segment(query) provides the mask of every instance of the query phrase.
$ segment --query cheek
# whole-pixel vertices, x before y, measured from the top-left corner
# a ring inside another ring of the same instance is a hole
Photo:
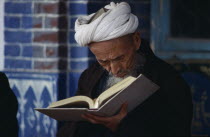
[[[134,63],[134,57],[133,56],[129,56],[123,63],[124,69],[131,69]]]
[[[122,70],[126,70],[129,69],[129,65],[128,61],[124,61],[120,63],[122,65],[120,65]]]

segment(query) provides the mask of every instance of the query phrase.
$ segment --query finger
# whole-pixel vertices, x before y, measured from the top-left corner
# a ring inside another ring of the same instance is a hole
[[[127,102],[125,103],[121,106],[120,112],[118,114],[122,116],[123,117],[128,114],[127,113],[128,104]]]
[[[122,107],[123,112],[127,112],[128,104],[127,102],[123,104]]]
[[[89,117],[85,114],[82,114],[82,118],[83,118],[90,122],[94,124],[100,124],[98,122],[93,119]]]
[[[87,117],[92,119],[100,123],[100,124],[104,124],[110,121],[108,120],[111,118],[106,117],[98,116],[91,114],[86,114]]]

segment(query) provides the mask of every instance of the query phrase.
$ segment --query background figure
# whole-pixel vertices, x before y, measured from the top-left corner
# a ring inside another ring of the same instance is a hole
[[[17,99],[10,87],[8,80],[5,74],[1,72],[0,73],[0,106],[1,110],[0,115],[0,136],[5,137],[17,137],[18,135],[18,124],[16,116],[17,115],[18,105]]]

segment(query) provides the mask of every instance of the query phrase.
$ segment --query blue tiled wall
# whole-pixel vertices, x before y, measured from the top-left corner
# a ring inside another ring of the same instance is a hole
[[[9,1],[5,3],[5,12],[7,13],[22,14],[31,14],[32,12],[32,3],[30,1],[28,2],[19,3],[14,1]]]
[[[19,28],[20,26],[20,17],[5,17],[5,27],[12,28]]]
[[[31,69],[32,67],[32,62],[30,61],[19,59],[20,60],[16,59],[5,59],[5,68],[14,69],[21,69],[19,68],[24,69]]]
[[[34,110],[37,106],[38,108],[47,107],[50,103],[60,99],[66,98],[67,88],[67,74],[68,70],[60,69],[67,64],[62,64],[60,60],[65,60],[62,62],[67,62],[67,54],[60,50],[64,47],[68,50],[66,41],[61,41],[57,36],[59,33],[58,29],[59,19],[58,17],[63,15],[56,12],[59,8],[59,1],[50,2],[33,0],[22,0],[18,1],[10,0],[5,0],[5,14],[4,20],[5,28],[4,32],[5,36],[5,49],[4,53],[5,57],[5,64],[4,69],[9,79],[10,85],[18,100],[19,106],[17,118],[19,123],[19,137],[52,137],[56,136],[57,126],[57,121],[54,120]],[[48,32],[53,35],[44,35]],[[39,63],[44,65],[36,65]],[[40,11],[43,13],[36,13]],[[55,12],[51,12],[52,9]],[[53,20],[50,18],[56,18]]]
[[[39,137],[37,136],[44,137],[50,137],[55,136],[55,134],[57,130],[57,126],[56,121],[34,110],[34,108],[45,108],[51,103],[57,100],[58,96],[57,87],[57,75],[48,74],[48,75],[29,73],[8,72],[6,73],[9,79],[10,85],[16,96],[19,103],[18,112],[17,116],[19,125],[19,136],[22,137]]]
[[[5,45],[5,56],[19,56],[20,54],[20,46],[18,45],[13,44],[11,45]],[[14,51],[14,49],[15,49],[15,50]]]
[[[69,4],[69,15],[78,15],[79,13],[79,15],[83,14],[87,14],[87,3],[75,3],[77,2],[73,3],[74,2],[70,3]]]
[[[5,41],[9,43],[19,43],[17,42],[24,43],[31,43],[32,39],[32,33],[30,32],[21,31],[17,32],[18,31],[11,31],[13,30],[9,31],[10,30],[6,31],[5,32]]]
[[[78,58],[93,57],[94,56],[88,48],[89,47],[71,47],[70,50],[70,54],[71,58]]]
[[[26,29],[34,27],[33,26],[33,19],[34,18],[30,17],[24,16],[26,17],[22,17],[22,25],[19,27]]]

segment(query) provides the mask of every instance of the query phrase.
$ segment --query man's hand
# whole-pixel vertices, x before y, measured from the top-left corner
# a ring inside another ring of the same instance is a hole
[[[113,116],[109,117],[104,117],[98,116],[91,114],[86,114],[82,115],[83,118],[89,121],[94,124],[101,124],[105,126],[110,129],[110,130],[115,131],[117,130],[118,126],[119,125],[121,120],[127,115],[127,103],[124,103],[121,108],[119,113]]]

